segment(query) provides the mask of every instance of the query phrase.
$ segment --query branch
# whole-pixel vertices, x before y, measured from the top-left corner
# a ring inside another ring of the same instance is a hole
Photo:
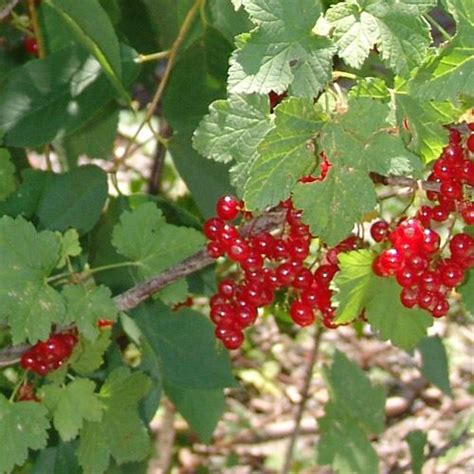
[[[8,16],[20,0],[11,0],[11,1],[1,8],[0,9],[0,20],[2,20]]]

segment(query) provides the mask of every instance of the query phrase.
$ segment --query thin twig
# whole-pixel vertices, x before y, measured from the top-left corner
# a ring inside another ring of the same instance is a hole
[[[183,22],[176,38],[170,50],[165,71],[152,100],[148,107],[145,117],[139,126],[132,139],[127,146],[122,156],[118,161],[119,163],[125,161],[128,157],[131,147],[136,140],[139,134],[145,125],[152,117],[158,104],[160,101],[167,85],[179,51],[191,26],[203,0],[196,0],[194,4],[188,12]]]
[[[309,396],[309,391],[314,370],[318,357],[322,331],[321,327],[317,326],[314,338],[314,343],[307,369],[305,376],[303,388],[301,394],[301,400],[299,404],[295,419],[295,425],[287,449],[283,466],[280,472],[284,474],[291,472],[291,467],[293,460],[293,455],[296,442],[299,435],[301,422]]]

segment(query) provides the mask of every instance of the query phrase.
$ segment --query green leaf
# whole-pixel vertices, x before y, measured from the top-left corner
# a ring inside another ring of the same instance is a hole
[[[374,46],[378,46],[382,58],[393,71],[400,75],[408,75],[409,71],[422,62],[426,55],[431,40],[429,24],[418,15],[412,5],[406,6],[402,3],[389,0],[377,0],[368,2],[361,0],[348,0],[331,6],[326,13],[326,19],[333,30],[332,34],[338,48],[338,54],[349,66],[360,69]]]
[[[62,49],[52,53],[42,60],[32,60],[17,68],[10,74],[0,90],[0,131],[5,133],[3,140],[6,145],[22,147],[36,147],[41,146],[80,128],[115,97],[114,91],[101,69],[100,64],[79,46]],[[132,61],[136,53],[128,47],[122,47],[122,65],[126,83],[130,83],[136,75],[139,67]]]
[[[66,302],[66,311],[65,322],[76,325],[82,335],[91,340],[96,339],[99,334],[99,330],[97,326],[98,321],[102,319],[113,321],[117,321],[117,308],[112,298],[112,294],[109,288],[102,286],[91,288],[86,288],[80,285],[69,285],[64,287],[62,292]]]
[[[11,161],[11,156],[8,150],[0,148],[0,201],[3,201],[10,195],[15,191],[16,185],[15,172],[15,168]]]
[[[296,9],[294,4],[285,0],[244,0],[243,4],[256,28],[248,34],[239,37],[239,48],[233,53],[230,64],[228,86],[230,93],[256,93],[265,94],[273,90],[279,94],[287,90],[293,95],[311,98],[317,95],[331,79],[332,67],[332,59],[336,49],[331,41],[326,38],[315,35],[312,30],[321,12],[321,5],[319,1],[311,0],[300,0]]]
[[[2,303],[0,310],[0,320],[7,321],[11,327],[13,344],[17,344],[26,340],[33,343],[48,337],[52,323],[62,323],[65,311],[64,302],[60,294],[46,283],[46,278],[56,266],[59,256],[59,243],[54,233],[47,231],[37,232],[33,225],[20,217],[15,219],[5,216],[0,219],[0,299]]]
[[[136,264],[133,270],[139,280],[144,280],[156,275],[162,271],[190,256],[202,248],[205,241],[201,233],[194,229],[167,224],[161,212],[154,203],[144,203],[131,212],[125,211],[120,218],[120,223],[116,225],[113,232],[112,243],[120,253]]]
[[[419,430],[415,430],[408,433],[406,440],[409,446],[411,458],[411,467],[414,474],[422,474],[422,469],[425,459],[424,452],[424,448],[426,444],[427,440],[427,434]]]
[[[410,90],[421,99],[448,100],[456,102],[459,94],[474,95],[474,47],[472,43],[472,38],[474,34],[474,18],[472,6],[469,0],[451,0],[447,3],[457,22],[456,35],[446,48],[440,49],[438,54],[427,60],[417,72],[414,78],[409,84]]]
[[[116,137],[119,115],[119,111],[115,103],[111,103],[102,110],[77,131],[65,137],[62,144],[69,163],[73,165],[77,164],[78,158],[83,155],[92,158],[108,159],[112,154],[114,142]]]
[[[318,236],[329,245],[335,245],[350,234],[355,222],[359,220],[365,213],[374,209],[377,204],[376,195],[373,185],[368,177],[368,174],[348,166],[344,166],[339,168],[331,169],[323,182],[317,182],[306,184],[298,184],[293,191],[293,201],[296,207],[303,210],[303,221],[309,225],[313,234]],[[337,220],[333,217],[337,215]]]
[[[104,70],[110,81],[119,93],[128,103],[131,100],[125,87],[122,81],[122,72],[119,43],[112,24],[108,16],[99,3],[95,0],[82,0],[78,2],[75,0],[46,0],[61,16],[66,25],[78,39],[96,58]],[[95,21],[89,21],[92,17]]]
[[[300,177],[311,172],[317,164],[313,140],[323,123],[322,113],[314,106],[312,100],[296,98],[291,98],[276,108],[275,127],[269,131],[258,147],[258,155],[249,171],[249,178],[246,184],[244,198],[250,209],[263,209],[268,206],[276,205],[281,200],[286,199]]]
[[[145,338],[161,361],[162,374],[165,382],[184,389],[215,389],[224,387],[235,386],[235,381],[232,375],[228,354],[223,348],[216,343],[213,326],[208,320],[199,313],[188,309],[184,309],[175,313],[160,303],[147,303],[134,310],[133,315]]]
[[[37,214],[42,225],[48,229],[63,231],[71,227],[75,228],[82,233],[90,231],[98,221],[106,200],[108,188],[106,173],[100,168],[94,165],[85,165],[58,176],[48,188],[40,204]]]
[[[203,118],[194,134],[193,141],[194,148],[209,159],[225,163],[233,161],[234,165],[231,171],[231,181],[241,192],[249,174],[249,169],[257,157],[257,146],[272,127],[272,121],[269,112],[269,101],[267,96],[254,94],[249,95],[233,94],[226,100],[219,100],[212,103],[209,109],[210,113]]]
[[[79,235],[76,229],[69,229],[63,234],[56,232],[56,234],[60,241],[60,257],[56,268],[61,268],[65,266],[68,258],[71,257],[78,256],[81,254],[82,250],[79,240]]]
[[[126,367],[121,367],[114,370],[108,377],[100,391],[99,398],[104,407],[102,422],[87,421],[80,433],[80,443],[77,452],[79,463],[83,468],[85,474],[95,474],[104,472],[108,467],[111,455],[120,464],[124,462],[140,461],[148,455],[150,450],[149,439],[146,428],[138,415],[138,402],[146,395],[150,388],[149,378],[139,372],[130,372]]]
[[[373,329],[379,332],[381,337],[386,340],[390,339],[392,343],[406,350],[413,349],[426,334],[426,330],[432,323],[432,318],[425,311],[418,309],[408,309],[401,304],[399,296],[401,289],[394,279],[377,277],[372,270],[372,264],[375,254],[367,249],[339,255],[340,270],[334,280],[334,285],[339,290],[334,299],[339,302],[336,322],[348,322],[354,320],[365,307],[366,316]]]
[[[47,448],[40,451],[36,459],[35,459],[31,474],[42,474],[46,473],[51,474],[81,474],[81,470],[78,464],[75,454],[76,443],[64,443],[60,442],[57,446]]]
[[[104,361],[104,355],[111,343],[111,329],[106,330],[102,330],[98,338],[92,341],[85,338],[80,338],[69,361],[69,364],[74,371],[80,375],[85,376],[91,374],[100,368]]]
[[[225,409],[225,397],[223,389],[201,390],[193,390],[180,388],[170,384],[166,384],[165,389],[166,393],[178,411],[197,434],[202,442],[209,443],[211,440],[213,432]]]
[[[452,394],[449,377],[448,359],[445,347],[441,339],[437,337],[428,337],[421,340],[417,347],[422,355],[422,364],[421,371],[423,375],[428,381],[436,386],[444,393],[449,396],[452,396]]]
[[[407,119],[409,130],[409,138],[408,145],[410,149],[423,157],[425,162],[429,162],[438,158],[441,154],[443,147],[447,145],[448,141],[448,131],[443,125],[454,121],[454,117],[446,117],[442,116],[439,110],[434,107],[432,102],[422,101],[415,98],[407,94],[398,94],[395,96],[397,108],[397,116],[400,126],[403,126],[403,120]]]
[[[231,42],[233,42],[235,36],[241,33],[248,31],[251,27],[247,13],[241,8],[238,12],[228,0],[209,0],[209,7],[212,26],[217,29]]]
[[[474,315],[474,270],[467,271],[467,277],[463,285],[459,289],[462,296],[462,301],[465,308],[468,312]]]
[[[319,464],[330,464],[337,472],[346,473],[378,473],[378,458],[373,448],[367,438],[368,434],[380,434],[384,428],[384,418],[385,397],[383,387],[374,387],[361,369],[340,352],[336,350],[332,367],[324,369],[324,374],[330,395],[330,401],[326,404],[324,417],[318,421],[321,435],[317,450],[317,460]]]
[[[47,440],[48,436],[47,431],[49,427],[46,408],[40,404],[35,402],[24,402],[12,403],[0,394],[0,443],[2,454],[0,457],[0,472],[12,472],[15,466],[21,466],[27,459],[29,449],[38,450],[46,447]]]
[[[53,416],[53,422],[54,426],[59,433],[63,441],[69,441],[75,438],[82,427],[85,420],[90,421],[100,421],[102,417],[102,405],[95,393],[95,383],[87,379],[77,379],[63,387],[52,385],[44,386],[41,390],[41,397],[43,402]]]
[[[349,108],[347,112],[326,123],[321,130],[321,146],[333,165],[325,181],[308,184],[298,184],[293,192],[295,205],[303,211],[303,220],[309,224],[313,233],[319,236],[330,245],[335,244],[350,233],[355,222],[361,219],[364,213],[373,209],[376,204],[376,197],[373,183],[369,176],[369,172],[404,174],[420,174],[420,159],[405,149],[402,139],[388,123],[389,113],[389,105],[366,98],[352,98],[349,102]],[[338,212],[338,220],[332,217]]]
[[[56,176],[54,173],[27,168],[22,173],[22,181],[16,191],[7,198],[5,202],[0,202],[0,214],[5,214],[14,217],[21,215],[29,220],[35,214],[41,201],[45,191]]]

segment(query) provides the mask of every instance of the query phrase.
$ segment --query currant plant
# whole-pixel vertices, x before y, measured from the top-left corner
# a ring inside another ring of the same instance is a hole
[[[272,322],[291,336],[297,328],[315,337],[295,424],[280,472],[299,472],[292,457],[321,344],[333,359],[321,370],[329,397],[319,420],[311,470],[328,464],[336,473],[382,473],[377,442],[385,435],[386,392],[346,355],[325,345],[343,326],[352,325],[354,341],[381,339],[405,352],[407,358],[420,353],[422,377],[451,397],[447,357],[437,325],[467,325],[474,312],[474,13],[472,0],[298,0],[0,0],[0,473],[77,472],[91,473],[145,472],[153,452],[149,426],[158,410],[176,409],[203,443],[209,443],[225,409],[225,390],[241,386],[230,361],[237,353],[245,358],[259,325]],[[415,430],[407,436],[412,462],[383,468],[421,473],[427,434]]]

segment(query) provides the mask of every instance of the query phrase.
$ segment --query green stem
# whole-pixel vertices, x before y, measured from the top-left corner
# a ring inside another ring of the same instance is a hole
[[[445,40],[449,41],[453,40],[450,34],[440,25],[440,23],[428,14],[423,15],[441,34]]]
[[[71,271],[61,273],[50,277],[46,280],[48,284],[71,276],[76,273],[82,273],[87,276],[104,271],[120,268],[133,267],[137,267],[141,265],[137,262],[130,262],[120,262],[112,264],[105,265],[90,269],[85,270],[82,272],[69,272]]]
[[[357,76],[355,74],[344,71],[334,71],[333,70],[332,75],[333,80],[336,80],[340,78],[345,78],[353,80],[357,80]]]
[[[162,51],[150,54],[141,54],[133,61],[136,63],[143,63],[153,61],[158,61],[165,58],[169,57],[170,53],[170,50],[165,50],[167,51]]]

